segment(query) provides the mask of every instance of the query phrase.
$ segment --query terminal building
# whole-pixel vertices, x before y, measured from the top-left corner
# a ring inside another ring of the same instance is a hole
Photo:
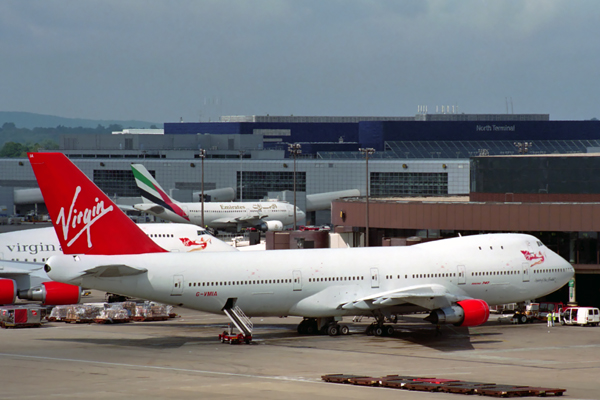
[[[600,230],[600,194],[597,169],[600,165],[600,121],[551,121],[548,114],[420,114],[410,117],[313,117],[291,116],[223,116],[220,122],[165,123],[163,132],[126,132],[110,135],[63,135],[59,148],[102,189],[123,204],[131,204],[140,200],[130,167],[130,163],[142,163],[178,201],[196,201],[202,178],[200,149],[207,150],[204,162],[204,189],[208,190],[229,187],[234,188],[237,200],[247,201],[276,196],[291,202],[295,173],[298,204],[302,209],[305,195],[353,189],[360,189],[361,197],[333,201],[332,210],[310,214],[305,224],[329,224],[352,245],[364,245],[367,228],[365,196],[369,187],[369,242],[370,246],[403,244],[417,237],[428,240],[461,234],[514,231],[531,233],[574,264],[578,275],[584,274],[586,279],[578,279],[578,293],[596,293],[579,302],[599,306],[600,295],[597,289],[581,290],[584,285],[597,285],[600,272],[600,248],[597,234]],[[5,210],[26,214],[35,206],[15,198],[15,191],[38,186],[26,159],[0,159],[0,204]],[[293,143],[300,144],[302,152],[295,160],[287,149]],[[361,149],[374,149],[367,163]]]

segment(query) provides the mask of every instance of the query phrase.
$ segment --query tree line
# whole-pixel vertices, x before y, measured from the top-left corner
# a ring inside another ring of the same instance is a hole
[[[59,148],[58,142],[61,134],[110,134],[114,131],[119,131],[123,129],[122,125],[112,124],[106,127],[99,125],[95,128],[57,126],[53,128],[44,128],[40,127],[31,129],[17,127],[14,123],[6,122],[0,128],[0,157],[26,157],[26,153],[32,151],[37,151],[41,148],[49,150],[54,150]]]

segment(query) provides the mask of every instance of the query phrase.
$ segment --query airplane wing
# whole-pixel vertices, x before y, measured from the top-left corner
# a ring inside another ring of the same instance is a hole
[[[254,215],[250,216],[246,216],[238,218],[235,219],[238,221],[244,222],[255,221],[259,221],[268,216],[266,215]]]
[[[471,297],[449,292],[446,286],[431,284],[398,289],[392,291],[382,292],[339,305],[340,308],[348,310],[356,309],[361,310],[369,310],[409,303],[428,309],[434,309],[448,307],[452,304]]]
[[[245,217],[233,218],[219,218],[211,221],[211,224],[236,224],[241,222],[244,223],[248,223],[252,224],[256,222],[261,221],[263,217],[255,216],[243,216]]]
[[[116,264],[114,265],[110,265],[100,266],[83,271],[82,276],[92,276],[101,278],[118,277],[129,276],[141,274],[146,273],[148,269],[142,268],[136,268],[121,264]]]

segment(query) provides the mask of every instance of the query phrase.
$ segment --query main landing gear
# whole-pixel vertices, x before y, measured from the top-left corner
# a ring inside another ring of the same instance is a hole
[[[375,323],[373,323],[367,327],[366,332],[367,335],[382,336],[392,336],[394,333],[394,327],[390,325],[386,325]]]
[[[349,335],[349,327],[344,324],[339,324],[331,318],[304,318],[297,327],[298,333],[303,334],[311,335],[320,334],[326,334],[330,336],[345,335]]]
[[[383,325],[386,319],[384,315],[380,313],[375,315],[376,321],[372,324],[367,327],[366,332],[367,335],[382,336],[392,336],[394,333],[394,327],[390,325]],[[394,322],[397,322],[397,316],[394,316],[394,319],[390,319]]]

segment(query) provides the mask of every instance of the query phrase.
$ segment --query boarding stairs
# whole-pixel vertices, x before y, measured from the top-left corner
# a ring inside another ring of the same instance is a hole
[[[240,332],[241,332],[246,336],[251,336],[253,325],[252,321],[245,315],[241,308],[237,306],[233,306],[229,307],[226,306],[223,311],[229,318]]]

